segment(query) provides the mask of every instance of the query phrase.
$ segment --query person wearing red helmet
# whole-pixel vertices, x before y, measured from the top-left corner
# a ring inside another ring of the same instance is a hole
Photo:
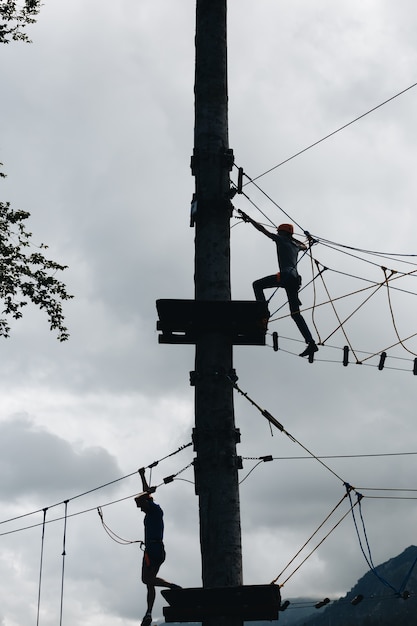
[[[238,210],[241,217],[245,222],[249,222],[258,230],[276,243],[278,262],[280,272],[262,278],[254,281],[253,286],[256,300],[266,302],[264,291],[265,289],[282,287],[286,290],[291,316],[308,346],[299,356],[312,358],[318,348],[307,325],[299,309],[301,303],[298,296],[299,289],[301,285],[301,277],[297,272],[298,252],[307,250],[307,246],[293,237],[294,228],[292,224],[282,224],[278,226],[276,234],[269,231],[242,211]]]

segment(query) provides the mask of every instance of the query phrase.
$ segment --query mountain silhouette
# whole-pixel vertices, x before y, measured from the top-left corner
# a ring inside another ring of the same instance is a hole
[[[246,622],[255,626],[417,626],[417,546],[410,546],[399,555],[377,566],[366,573],[343,598],[323,604],[323,599],[299,598],[289,599],[290,604],[286,610],[279,613],[279,621],[264,621]]]

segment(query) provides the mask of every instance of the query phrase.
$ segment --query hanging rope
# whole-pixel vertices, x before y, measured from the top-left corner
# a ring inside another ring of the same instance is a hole
[[[402,595],[405,590],[405,588],[411,575],[413,570],[417,563],[417,557],[416,557],[404,579],[399,589],[400,594]]]
[[[97,511],[101,521],[103,527],[105,531],[112,540],[121,545],[129,545],[139,543],[141,548],[144,544],[142,540],[131,540],[125,539],[116,534],[105,522],[102,510],[102,507],[97,507]],[[193,461],[187,465],[174,474],[171,475],[164,478],[162,482],[157,486],[152,488],[153,492],[158,488],[164,484],[168,484],[172,482],[182,473],[187,469],[193,465]],[[187,447],[192,444],[188,444],[182,447]],[[170,456],[177,453],[172,453]]]
[[[395,332],[398,340],[402,347],[408,352],[414,356],[417,356],[415,352],[409,350],[400,337],[395,320],[394,315],[391,299],[389,286],[388,282],[390,277],[395,273],[394,270],[391,270],[391,276],[387,278],[387,268],[382,267],[383,273],[384,271],[385,280],[384,284],[386,285],[387,291],[388,302],[392,321]]]
[[[315,279],[319,276],[321,272],[325,271],[327,268],[323,267],[320,271],[316,262],[316,267],[317,273],[315,276],[314,269],[314,261],[313,256],[311,252],[311,247],[309,250],[309,255],[311,267],[311,273],[313,277],[312,281],[313,287],[313,294],[312,317],[312,321],[313,325],[318,337],[318,344],[322,346],[321,336],[315,320],[315,314],[317,299],[317,294],[316,290]]]
[[[64,586],[65,561],[66,553],[66,535],[67,519],[67,515],[68,499],[64,503],[65,506],[64,521],[63,546],[62,559],[61,587],[60,606],[60,619],[59,624],[62,626],[63,608]]]
[[[139,540],[128,540],[121,537],[112,531],[109,527],[104,521],[104,518],[101,507],[97,507],[97,511],[104,529],[110,538],[117,543],[121,545],[129,545],[139,543],[141,548],[142,544],[143,546],[143,541]]]
[[[320,277],[325,290],[331,304],[336,317],[339,323],[339,327],[338,327],[322,342],[325,343],[340,327],[350,348],[356,359],[357,363],[359,362],[354,350],[349,340],[345,330],[338,314],[334,305],[334,301],[332,299],[330,295],[326,284],[321,273]]]
[[[42,532],[41,545],[40,562],[39,577],[38,590],[37,613],[37,619],[36,624],[39,626],[40,609],[41,591],[43,564],[44,540],[45,535],[46,515],[48,509],[44,507],[43,512],[43,517]]]
[[[360,547],[366,562],[374,575],[386,586],[392,589],[395,593],[399,595],[399,591],[379,574],[374,566],[370,549],[369,543],[368,543],[366,531],[362,514],[360,513],[364,535],[366,542],[368,550],[368,557],[365,552],[359,531],[355,515],[352,507],[352,516],[353,520],[359,542]],[[361,512],[361,501],[364,496],[356,491],[357,501],[355,504],[359,504],[360,512]],[[350,485],[346,484],[347,493],[352,506],[351,490]]]

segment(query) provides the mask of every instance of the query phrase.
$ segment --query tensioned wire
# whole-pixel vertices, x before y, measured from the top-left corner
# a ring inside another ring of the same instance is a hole
[[[373,112],[374,112],[395,99],[417,86],[417,82],[416,82],[387,99],[345,124],[318,140],[282,161],[281,162],[252,179],[249,178],[249,182],[244,185],[250,184],[280,167],[300,155],[304,153],[328,139],[338,133],[362,119]]]

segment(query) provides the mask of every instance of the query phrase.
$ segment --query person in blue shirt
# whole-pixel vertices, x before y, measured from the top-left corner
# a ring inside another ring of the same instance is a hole
[[[140,626],[150,626],[152,619],[152,611],[156,594],[155,587],[164,587],[174,589],[180,588],[179,586],[169,582],[157,576],[161,565],[165,560],[166,555],[163,540],[164,527],[163,516],[163,512],[160,506],[154,502],[151,493],[155,492],[155,488],[148,486],[145,476],[145,468],[138,470],[142,480],[143,493],[139,494],[135,499],[136,505],[145,513],[144,522],[144,543],[145,547],[142,565],[142,581],[147,587],[147,610]]]
[[[287,295],[291,316],[302,335],[307,345],[306,349],[299,355],[303,357],[308,356],[311,360],[318,348],[306,323],[299,309],[301,303],[298,296],[299,289],[301,285],[301,278],[297,272],[298,252],[307,250],[307,246],[293,237],[294,230],[292,224],[282,224],[278,226],[276,234],[269,231],[242,211],[237,210],[243,220],[250,223],[258,230],[276,243],[278,262],[280,272],[256,280],[253,285],[256,300],[266,302],[264,289],[284,287]]]

